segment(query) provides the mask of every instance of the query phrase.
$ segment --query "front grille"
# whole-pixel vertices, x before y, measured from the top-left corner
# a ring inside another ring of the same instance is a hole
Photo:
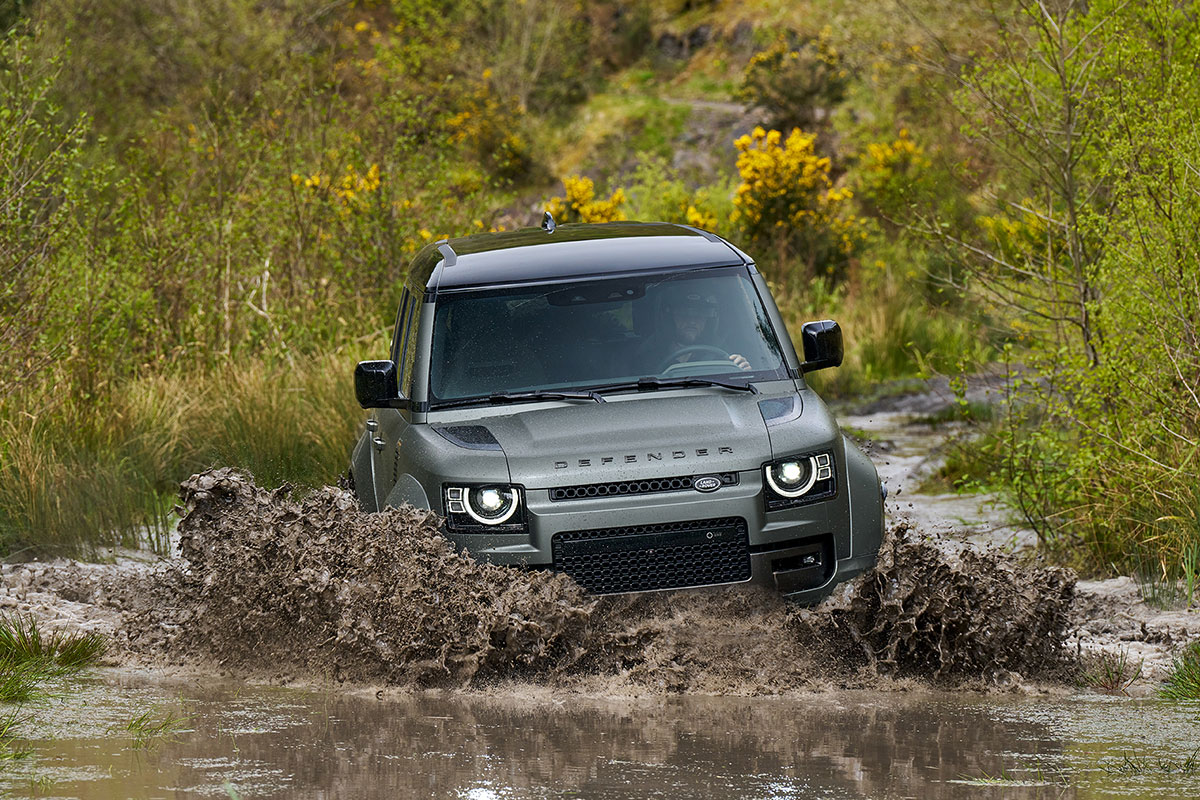
[[[549,491],[550,501],[563,501],[589,498],[691,490],[696,479],[707,475],[693,475],[626,481],[621,481],[551,488]],[[711,473],[713,477],[719,478],[722,486],[729,486],[738,484],[738,475],[735,471],[724,473]]]
[[[744,581],[751,576],[747,524],[743,518],[722,518],[616,528],[561,532],[552,536],[553,568],[567,573],[591,593],[602,594],[690,587]]]

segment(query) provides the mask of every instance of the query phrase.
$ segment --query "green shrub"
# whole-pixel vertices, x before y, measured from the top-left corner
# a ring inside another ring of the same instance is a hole
[[[847,66],[832,43],[830,29],[826,28],[816,38],[802,39],[792,32],[783,33],[769,46],[752,57],[735,97],[749,106],[762,109],[765,115],[764,123],[769,127],[785,130],[796,128],[811,130],[828,116],[830,110],[844,98],[850,78]]]
[[[1200,642],[1192,642],[1175,658],[1171,669],[1159,692],[1162,697],[1175,700],[1193,700],[1200,699]]]

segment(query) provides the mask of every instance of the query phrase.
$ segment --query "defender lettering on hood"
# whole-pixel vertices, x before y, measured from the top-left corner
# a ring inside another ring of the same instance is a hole
[[[611,465],[621,463],[628,464],[639,463],[639,459],[645,462],[686,459],[691,457],[702,458],[714,455],[733,455],[733,448],[725,446],[714,448],[697,448],[686,450],[672,450],[668,452],[650,452],[643,454],[628,454],[613,456],[602,456],[598,458],[580,458],[575,460],[574,466],[580,468]],[[560,460],[553,462],[553,469],[566,469],[572,465],[568,461]]]

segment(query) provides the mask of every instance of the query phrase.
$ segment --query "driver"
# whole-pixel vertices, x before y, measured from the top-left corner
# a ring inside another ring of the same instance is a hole
[[[674,364],[727,358],[742,371],[752,368],[746,358],[739,354],[729,354],[714,341],[717,326],[718,302],[716,296],[685,287],[679,287],[665,298],[657,332],[646,341],[638,351],[639,362],[658,372]]]

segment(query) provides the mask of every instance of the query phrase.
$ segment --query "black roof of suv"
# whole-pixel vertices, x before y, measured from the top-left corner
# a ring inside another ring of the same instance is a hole
[[[617,222],[601,224],[562,224],[551,232],[533,227],[508,232],[481,234],[440,241],[423,249],[414,259],[409,279],[431,291],[600,275],[610,272],[635,272],[687,266],[696,268],[748,264],[752,262],[743,252],[716,235],[688,226],[664,223]]]

